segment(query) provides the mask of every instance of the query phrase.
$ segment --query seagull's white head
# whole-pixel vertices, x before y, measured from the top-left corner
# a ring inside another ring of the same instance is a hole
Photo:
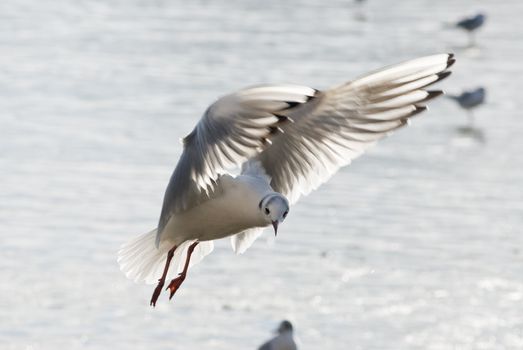
[[[275,236],[277,233],[278,225],[284,221],[289,212],[289,204],[287,199],[280,193],[275,192],[268,194],[262,198],[259,204],[259,208],[262,216],[267,225],[271,224],[274,228]]]

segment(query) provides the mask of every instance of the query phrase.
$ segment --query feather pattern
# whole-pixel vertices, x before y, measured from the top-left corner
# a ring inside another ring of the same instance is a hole
[[[280,126],[283,132],[272,139],[272,145],[254,158],[261,162],[266,172],[271,178],[271,185],[275,191],[282,193],[293,203],[302,195],[307,194],[329,179],[339,168],[349,163],[377,141],[406,124],[410,118],[426,109],[423,103],[441,94],[441,91],[425,91],[423,88],[448,76],[446,70],[454,61],[451,55],[444,54],[426,57],[385,68],[324,92],[317,93],[315,97],[307,102],[285,112],[285,116],[294,121]]]
[[[261,163],[275,190],[287,196],[292,204],[302,195],[310,192],[333,175],[340,167],[348,164],[378,140],[406,124],[409,118],[425,110],[423,103],[441,93],[441,91],[426,91],[422,89],[450,75],[446,70],[454,61],[451,54],[442,54],[417,59],[382,69],[345,84],[323,92],[305,86],[291,85],[264,85],[247,88],[221,98],[209,107],[193,131],[183,140],[184,150],[167,188],[158,227],[157,243],[170,216],[196,206],[218,194],[220,175],[228,170],[252,159]]]
[[[171,216],[176,213],[189,209],[215,196],[214,190],[221,187],[216,185],[221,173],[246,161],[270,145],[269,140],[278,128],[287,118],[278,114],[298,104],[304,103],[314,95],[316,91],[308,87],[291,85],[263,85],[245,89],[223,97],[209,107],[200,121],[192,132],[183,139],[184,150],[167,188],[158,228],[160,234]]]

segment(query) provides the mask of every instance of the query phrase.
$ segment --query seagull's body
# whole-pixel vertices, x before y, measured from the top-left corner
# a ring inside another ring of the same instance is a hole
[[[215,191],[220,194],[195,207],[172,216],[167,223],[164,230],[165,234],[163,240],[170,240],[174,246],[189,240],[209,241],[224,238],[253,227],[262,227],[266,225],[257,205],[266,194],[273,192],[268,182],[260,177],[245,175],[234,177],[227,175],[220,176]],[[207,223],[213,222],[212,226]]]
[[[423,103],[441,94],[441,91],[426,91],[422,89],[444,78],[451,73],[445,70],[455,61],[449,53],[421,58],[385,68],[329,90],[321,91],[300,85],[263,85],[244,89],[221,98],[210,106],[192,132],[183,139],[184,150],[170,180],[166,191],[158,228],[125,244],[119,252],[118,261],[123,272],[135,281],[158,282],[150,303],[154,306],[167,277],[179,273],[168,286],[172,297],[185,278],[189,267],[199,261],[213,250],[213,240],[231,236],[233,251],[243,253],[262,232],[263,228],[272,225],[276,234],[279,225],[285,220],[291,205],[326,181],[341,167],[348,164],[378,140],[406,124],[409,118],[425,110]],[[228,173],[228,169],[242,165],[240,175],[234,176]],[[172,260],[174,266],[168,271]]]

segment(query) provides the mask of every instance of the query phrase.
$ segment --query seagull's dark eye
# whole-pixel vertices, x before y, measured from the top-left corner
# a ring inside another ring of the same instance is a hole
[[[265,212],[268,216],[270,214],[270,210],[267,208],[265,208]]]
[[[285,211],[283,214],[283,218],[287,218],[286,217],[288,213],[288,211]]]

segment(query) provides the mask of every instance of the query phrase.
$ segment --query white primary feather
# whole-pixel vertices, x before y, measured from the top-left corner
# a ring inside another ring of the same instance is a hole
[[[118,261],[120,268],[127,278],[134,280],[136,282],[144,282],[148,284],[156,283],[161,276],[164,268],[167,257],[167,252],[173,247],[172,242],[167,240],[161,241],[157,249],[155,243],[157,230],[156,229],[132,239],[123,245],[118,252]],[[185,263],[188,247],[195,241],[186,241],[179,246],[175,251],[167,277],[169,279],[176,277],[183,269]],[[205,241],[198,244],[194,250],[190,262],[189,267],[193,266],[202,260],[207,255],[212,252],[214,245],[212,241]]]
[[[233,251],[237,254],[243,254],[253,243],[263,232],[264,228],[256,227],[239,233],[231,236],[231,243]]]
[[[445,54],[437,54],[423,57],[381,68],[374,72],[368,73],[349,84],[353,87],[375,86],[383,84],[398,83],[405,83],[410,82],[432,75],[436,74],[448,68],[449,55],[451,60],[453,55]]]

